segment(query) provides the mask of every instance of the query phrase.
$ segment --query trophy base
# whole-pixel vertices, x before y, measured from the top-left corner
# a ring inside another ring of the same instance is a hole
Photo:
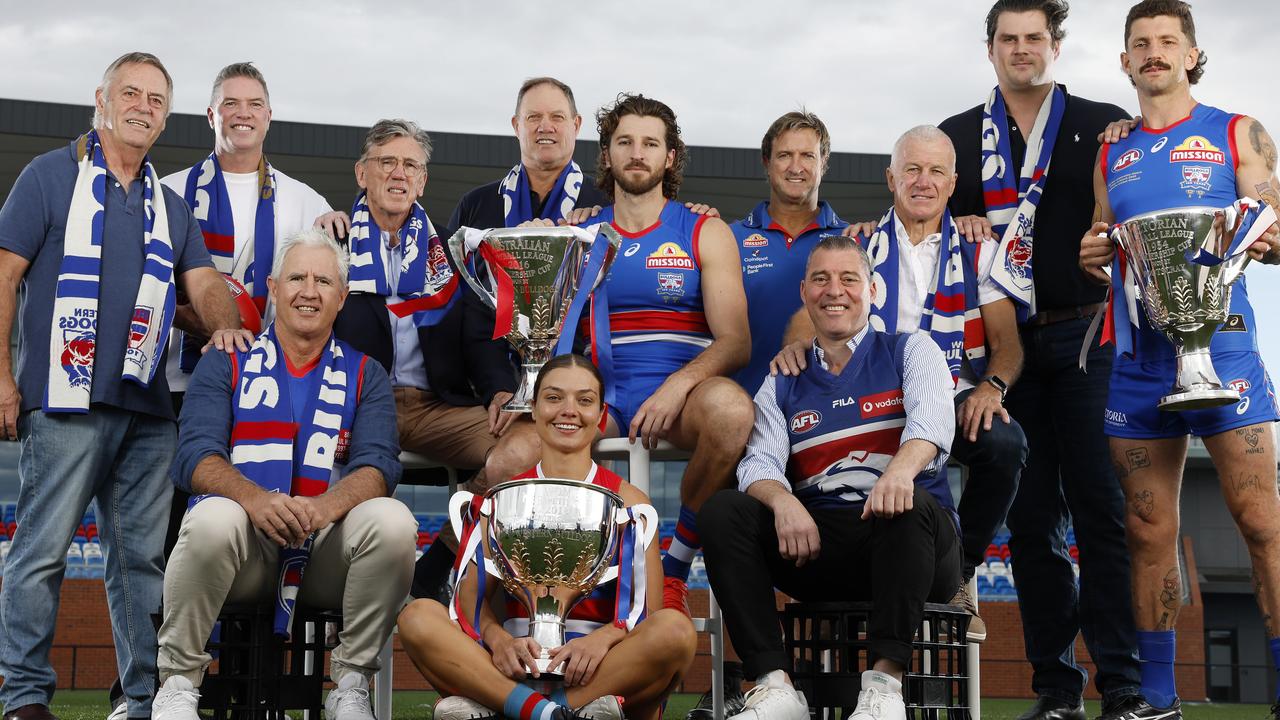
[[[1169,394],[1162,397],[1157,405],[1159,410],[1170,412],[1206,409],[1224,406],[1239,402],[1240,396],[1238,392],[1230,388],[1220,387],[1203,387]]]

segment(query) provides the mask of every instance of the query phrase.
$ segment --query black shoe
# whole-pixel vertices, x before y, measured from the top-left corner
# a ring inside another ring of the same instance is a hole
[[[1271,707],[1271,714],[1272,720],[1280,720],[1280,700],[1277,700]]]
[[[1182,720],[1180,700],[1175,699],[1172,705],[1167,708],[1161,708],[1153,706],[1140,695],[1129,695],[1115,702],[1104,705],[1102,713],[1097,720]]]
[[[1018,716],[1017,720],[1087,720],[1083,700],[1073,705],[1049,697],[1041,696],[1029,710]]]
[[[724,717],[728,718],[741,712],[744,707],[745,699],[742,687],[744,680],[742,664],[730,661],[724,664],[725,669],[724,678]],[[711,720],[713,716],[713,703],[712,690],[708,689],[699,699],[696,705],[687,713],[685,720]]]
[[[452,589],[448,582],[456,554],[443,542],[434,542],[415,564],[415,570],[410,593],[413,597],[433,599],[448,607],[452,598]]]

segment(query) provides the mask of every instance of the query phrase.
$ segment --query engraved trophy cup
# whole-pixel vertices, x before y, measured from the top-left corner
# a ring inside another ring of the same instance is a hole
[[[521,383],[513,398],[502,407],[505,411],[529,412],[533,384],[542,365],[556,353],[563,334],[571,341],[588,296],[604,279],[621,241],[619,234],[605,222],[585,229],[576,227],[536,227],[482,230],[462,227],[447,243],[461,276],[484,302],[496,311],[495,339],[505,336],[521,358]]]
[[[1215,333],[1228,318],[1232,284],[1242,275],[1250,257],[1243,251],[1276,219],[1273,209],[1245,199],[1228,208],[1196,207],[1142,214],[1115,225],[1110,234],[1126,254],[1130,276],[1151,326],[1167,335],[1176,353],[1176,378],[1172,390],[1158,401],[1159,410],[1180,411],[1214,407],[1239,402],[1240,394],[1234,389],[1223,386],[1212,364],[1210,345]]]
[[[618,578],[620,588],[635,592],[619,605],[627,610],[629,627],[640,618],[645,596],[643,553],[657,531],[657,513],[651,505],[636,505],[625,508],[619,495],[597,485],[573,480],[542,478],[510,481],[493,487],[477,504],[475,495],[464,490],[454,494],[449,504],[451,522],[461,538],[460,568],[474,556],[487,573],[499,578],[505,590],[523,605],[529,617],[529,634],[543,650],[536,662],[542,684],[563,680],[563,676],[547,673],[551,651],[565,643],[566,617],[576,604],[600,585]],[[463,507],[470,507],[469,521],[463,519]],[[636,561],[614,563],[615,557]]]

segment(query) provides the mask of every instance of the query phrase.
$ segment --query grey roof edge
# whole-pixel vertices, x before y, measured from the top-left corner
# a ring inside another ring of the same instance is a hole
[[[346,159],[356,158],[368,128],[274,120],[265,145],[267,153]],[[93,108],[83,105],[0,98],[0,132],[47,137],[74,137],[88,129]],[[433,142],[433,163],[501,168],[509,168],[519,152],[515,137],[430,131]],[[700,146],[690,148],[690,161],[685,171],[686,176],[743,179],[764,178],[757,149]],[[826,179],[841,182],[881,184],[889,155],[853,153],[832,153]],[[170,115],[158,144],[173,147],[208,148],[212,146],[212,132],[204,115],[175,113]],[[588,172],[594,172],[599,151],[597,141],[579,139],[574,158]]]

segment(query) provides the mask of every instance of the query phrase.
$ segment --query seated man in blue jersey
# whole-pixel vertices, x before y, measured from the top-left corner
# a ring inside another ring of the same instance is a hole
[[[665,607],[685,608],[689,567],[700,545],[695,516],[702,503],[716,491],[733,485],[733,467],[741,456],[753,420],[750,399],[728,376],[746,363],[750,344],[739,258],[731,232],[721,219],[698,214],[675,201],[688,155],[671,108],[643,95],[625,95],[597,113],[601,152],[596,182],[613,203],[602,211],[597,220],[610,223],[624,238],[604,285],[607,295],[607,311],[598,294],[593,313],[608,312],[607,319],[593,316],[591,344],[606,382],[605,396],[609,412],[605,435],[624,434],[653,448],[662,439],[692,453],[680,487],[681,508],[674,539],[664,559]],[[485,466],[526,467],[535,463],[540,452],[536,436],[503,437]]]
[[[962,584],[951,601],[972,613],[967,639],[981,643],[987,631],[977,612],[976,600],[968,591],[968,584],[1012,504],[1027,456],[1026,435],[1003,407],[1005,393],[1021,370],[1022,352],[1013,302],[990,278],[997,247],[995,239],[972,244],[959,233],[946,207],[956,183],[955,152],[949,137],[934,126],[919,126],[904,133],[895,143],[886,175],[895,203],[868,238],[859,235],[871,258],[874,282],[881,294],[872,302],[870,321],[874,329],[890,333],[924,332],[933,338],[945,355],[953,381],[957,431],[951,447],[952,457],[970,469],[959,507],[963,557]],[[806,365],[804,353],[814,332],[808,315],[802,311],[794,317],[787,336],[806,338],[791,345],[780,357],[781,371],[790,375]]]
[[[822,236],[843,233],[849,224],[838,216],[827,202],[819,200],[819,189],[829,161],[831,140],[829,132],[822,120],[812,113],[803,110],[784,113],[768,127],[761,144],[762,161],[770,189],[768,200],[760,202],[746,217],[730,225],[741,255],[744,289],[747,297],[752,346],[750,362],[734,376],[748,392],[754,392],[769,372],[769,363],[783,343],[784,333],[791,315],[800,308],[799,299],[793,297],[795,288],[802,279],[808,254]]]
[[[1257,120],[1197,103],[1189,90],[1204,74],[1205,55],[1197,46],[1190,6],[1175,0],[1149,0],[1134,5],[1127,16],[1122,64],[1137,91],[1142,120],[1137,128],[1115,145],[1102,145],[1094,175],[1097,221],[1082,240],[1079,265],[1101,283],[1112,282],[1109,334],[1117,348],[1104,424],[1110,439],[1112,460],[1126,497],[1126,538],[1132,558],[1132,591],[1145,705],[1125,718],[1169,718],[1182,716],[1174,682],[1175,624],[1183,593],[1178,559],[1179,493],[1189,433],[1202,438],[1218,472],[1226,504],[1242,534],[1252,562],[1256,601],[1261,609],[1273,659],[1280,673],[1280,620],[1280,571],[1280,500],[1275,483],[1276,461],[1273,431],[1278,412],[1273,386],[1259,356],[1254,315],[1243,276],[1232,289],[1229,320],[1213,339],[1210,349],[1214,368],[1224,384],[1241,392],[1239,403],[1205,409],[1163,412],[1156,403],[1173,388],[1177,362],[1171,342],[1151,325],[1142,309],[1127,310],[1136,289],[1126,288],[1118,262],[1108,277],[1104,270],[1115,258],[1112,242],[1105,234],[1111,222],[1154,212],[1194,207],[1225,207],[1246,196],[1280,208],[1280,181],[1276,177],[1277,151],[1272,139]],[[1280,265],[1280,243],[1274,223],[1246,250],[1253,260]],[[1280,696],[1272,713],[1280,713]]]
[[[158,675],[162,684],[153,703],[155,720],[197,720],[198,689],[211,659],[204,646],[224,602],[266,601],[276,605],[276,634],[288,633],[295,598],[313,606],[342,609],[344,622],[328,671],[338,687],[327,696],[324,720],[373,720],[368,696],[369,678],[378,670],[378,654],[392,630],[412,579],[417,522],[403,504],[390,497],[400,476],[394,402],[388,377],[382,366],[333,336],[333,321],[347,294],[347,256],[324,231],[309,229],[289,237],[276,252],[268,287],[276,319],[246,353],[206,353],[193,372],[180,418],[179,444],[172,472],[175,484],[194,495],[165,573],[163,623],[159,631]]]
[[[874,604],[868,627],[870,658],[854,720],[906,718],[900,685],[925,602],[949,599],[960,579],[960,552],[955,513],[944,467],[955,430],[951,379],[943,354],[926,335],[882,333],[868,323],[869,311],[877,296],[866,251],[852,237],[822,237],[811,254],[800,289],[806,311],[816,331],[806,368],[797,376],[767,376],[755,397],[755,423],[744,458],[737,468],[738,490],[724,490],[707,501],[699,515],[709,578],[747,676],[757,679],[737,720],[804,720],[809,715],[802,695],[793,690],[788,673],[790,666],[775,613],[774,587],[801,600],[871,600]]]

